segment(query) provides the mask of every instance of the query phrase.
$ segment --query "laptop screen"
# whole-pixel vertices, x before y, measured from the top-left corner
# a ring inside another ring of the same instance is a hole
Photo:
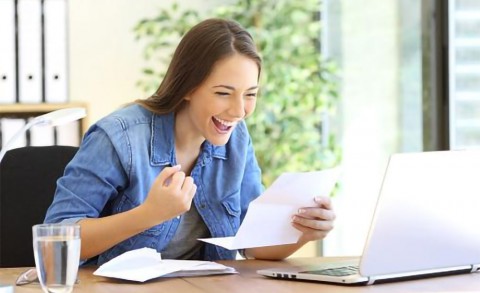
[[[476,264],[480,264],[480,228],[477,222],[480,208],[480,151],[476,150],[448,151],[396,154],[391,156],[385,175],[369,233],[360,265],[360,274],[366,276],[372,276]]]

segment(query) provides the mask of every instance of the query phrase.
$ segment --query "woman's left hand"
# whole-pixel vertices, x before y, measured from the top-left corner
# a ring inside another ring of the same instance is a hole
[[[303,233],[299,240],[300,243],[305,243],[311,241],[325,238],[329,231],[333,230],[333,223],[336,217],[332,208],[332,204],[329,197],[322,197],[318,196],[314,200],[317,205],[316,207],[310,207],[300,208],[297,213],[297,214],[292,217],[292,225]]]

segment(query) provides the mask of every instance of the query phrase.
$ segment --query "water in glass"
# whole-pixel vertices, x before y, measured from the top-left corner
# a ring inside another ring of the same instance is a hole
[[[78,235],[63,235],[60,233],[43,233],[43,235],[39,235],[34,236],[33,242],[35,261],[39,280],[44,292],[61,293],[71,293],[77,277],[80,255],[80,239]],[[55,234],[53,235],[44,235],[45,234]]]

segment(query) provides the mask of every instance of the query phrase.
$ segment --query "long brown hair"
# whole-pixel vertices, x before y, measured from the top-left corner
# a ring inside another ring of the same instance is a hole
[[[235,21],[220,19],[207,19],[192,27],[184,36],[176,49],[165,76],[157,91],[147,99],[135,101],[139,104],[153,112],[161,114],[176,112],[183,106],[184,102],[183,98],[193,91],[207,78],[216,62],[235,53],[239,53],[253,60],[257,63],[260,75],[261,67],[261,58],[257,52],[253,39],[249,33]]]

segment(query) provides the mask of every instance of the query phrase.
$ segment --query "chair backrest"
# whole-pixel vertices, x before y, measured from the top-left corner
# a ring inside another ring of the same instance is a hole
[[[23,147],[8,151],[0,163],[0,267],[34,266],[34,262],[32,242],[32,226],[43,222],[47,210],[53,199],[57,179],[63,175],[65,167],[75,154],[78,148],[69,146],[47,146],[43,147]]]

